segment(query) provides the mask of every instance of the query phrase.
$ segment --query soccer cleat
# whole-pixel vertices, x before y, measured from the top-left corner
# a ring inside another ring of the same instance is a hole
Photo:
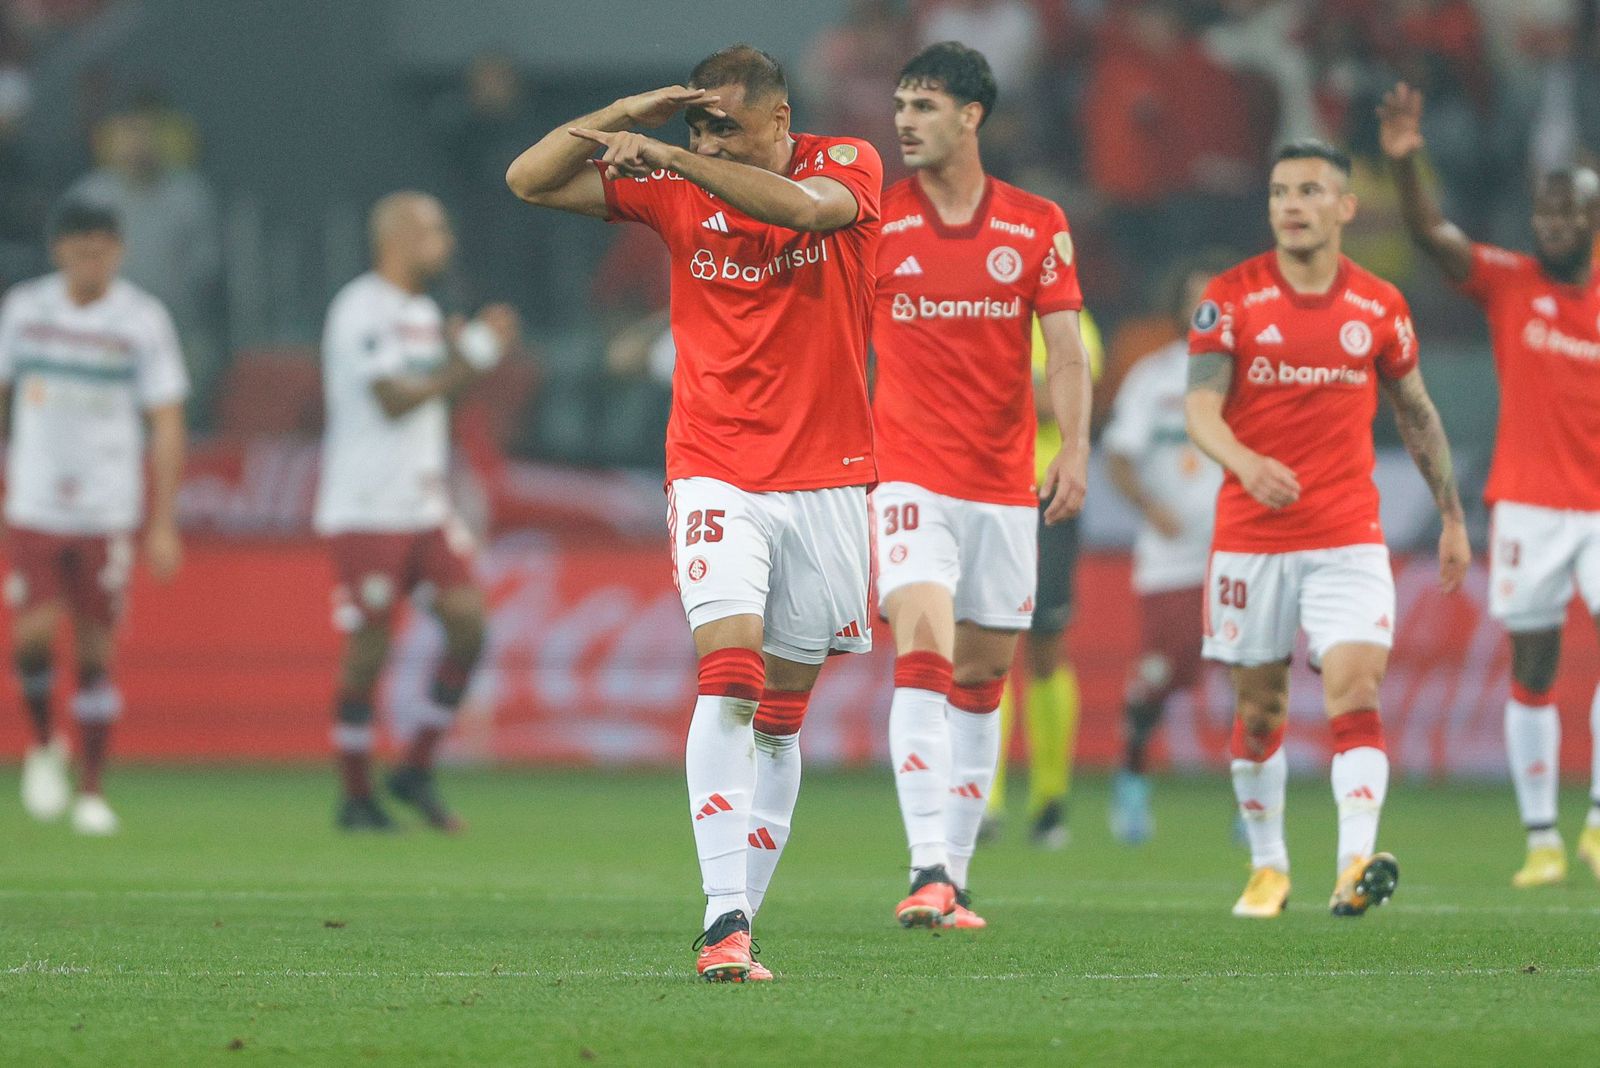
[[[336,826],[341,830],[353,832],[393,832],[398,829],[393,820],[372,796],[348,797],[341,800],[336,816]]]
[[[956,904],[953,910],[940,918],[939,923],[941,927],[960,929],[984,929],[988,922],[971,910],[971,896],[967,890],[961,889],[956,892]]]
[[[752,960],[749,970],[745,977],[744,982],[765,982],[774,980],[774,975],[769,969],[758,961]]]
[[[1392,895],[1398,883],[1399,871],[1396,857],[1381,851],[1370,858],[1356,857],[1340,876],[1330,901],[1330,912],[1336,916],[1362,916],[1369,908],[1382,904]]]
[[[1532,848],[1528,850],[1524,866],[1511,879],[1513,887],[1521,889],[1560,884],[1567,878],[1567,861],[1563,849],[1559,846]]]
[[[116,834],[120,825],[118,818],[101,796],[93,794],[83,794],[78,797],[72,808],[71,820],[74,831],[82,835],[104,837]]]
[[[1030,834],[1030,840],[1034,847],[1049,851],[1055,851],[1063,848],[1070,842],[1070,831],[1066,824],[1064,806],[1060,801],[1053,800],[1046,803],[1035,819]]]
[[[429,826],[445,833],[459,833],[465,829],[465,823],[446,808],[436,789],[432,771],[414,767],[400,767],[390,773],[386,780],[389,791],[398,800],[414,808]]]
[[[1586,827],[1581,833],[1578,841],[1577,854],[1578,859],[1588,864],[1597,879],[1600,879],[1600,827]]]
[[[735,910],[722,914],[692,945],[698,952],[696,967],[698,975],[710,982],[744,982],[753,968],[749,922],[743,910]]]
[[[903,928],[938,926],[944,915],[953,911],[957,903],[957,892],[943,864],[916,869],[910,894],[896,906],[896,918]]]
[[[53,821],[65,814],[70,804],[71,793],[67,770],[67,752],[63,740],[58,737],[47,744],[30,747],[24,759],[21,780],[21,795],[25,811],[36,820]]]
[[[1153,835],[1154,825],[1150,805],[1151,786],[1146,776],[1124,770],[1118,773],[1113,781],[1110,815],[1110,830],[1116,840],[1125,845],[1140,845],[1149,841]]]
[[[1288,900],[1291,886],[1288,874],[1275,868],[1263,867],[1254,869],[1245,889],[1231,910],[1234,916],[1248,918],[1275,918],[1283,912]]]

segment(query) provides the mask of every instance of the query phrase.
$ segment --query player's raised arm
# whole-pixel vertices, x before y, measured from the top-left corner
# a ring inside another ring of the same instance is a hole
[[[1071,517],[1081,510],[1086,495],[1092,381],[1090,359],[1082,340],[1079,311],[1063,310],[1040,315],[1040,325],[1046,346],[1046,383],[1051,409],[1062,435],[1062,447],[1050,464],[1040,489],[1042,496],[1050,500],[1044,516],[1046,523],[1053,524]]]
[[[624,98],[595,112],[559,126],[521,154],[510,164],[505,181],[513,193],[531,204],[599,218],[608,216],[601,174],[588,163],[594,151],[593,139],[572,136],[573,129],[618,138],[623,165],[612,166],[609,177],[636,173],[624,164],[637,161],[633,148],[639,140],[651,140],[636,134],[624,134],[632,127],[655,128],[690,106],[716,110],[717,97],[701,89],[691,89],[676,85]]]
[[[1464,282],[1472,272],[1472,243],[1462,230],[1444,217],[1433,195],[1425,188],[1417,163],[1417,156],[1424,146],[1421,124],[1423,101],[1421,92],[1401,82],[1386,95],[1379,109],[1381,147],[1390,160],[1400,197],[1404,222],[1414,242],[1432,258],[1452,281]]]
[[[1203,353],[1191,357],[1185,401],[1186,426],[1191,439],[1199,449],[1235,475],[1248,493],[1266,508],[1279,509],[1292,505],[1300,497],[1300,487],[1294,472],[1282,463],[1253,451],[1239,441],[1222,414],[1233,376],[1233,359],[1223,353]]]
[[[1462,507],[1454,477],[1452,456],[1441,420],[1425,386],[1420,369],[1413,368],[1401,378],[1393,380],[1379,378],[1383,389],[1394,410],[1400,435],[1417,468],[1427,484],[1441,515],[1442,529],[1439,545],[1441,586],[1448,592],[1456,590],[1464,579],[1471,556]]]

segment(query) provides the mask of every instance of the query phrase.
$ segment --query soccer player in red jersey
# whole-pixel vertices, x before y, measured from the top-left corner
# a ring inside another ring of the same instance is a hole
[[[689,82],[629,97],[553,131],[510,165],[507,184],[526,202],[599,218],[643,223],[660,234],[672,258],[671,326],[678,352],[667,441],[668,517],[675,577],[699,657],[699,692],[686,743],[689,807],[707,901],[696,971],[710,981],[771,979],[770,972],[752,962],[749,932],[789,833],[800,777],[799,731],[811,689],[829,653],[870,650],[868,486],[876,481],[865,367],[882,179],[881,161],[866,140],[794,133],[783,71],[767,53],[740,44],[717,52],[695,67]],[[686,112],[691,147],[677,148],[630,129],[657,127]]]
[[[1401,434],[1441,513],[1440,580],[1446,591],[1459,587],[1471,558],[1447,440],[1418,368],[1416,339],[1406,302],[1396,287],[1349,262],[1340,252],[1342,230],[1358,207],[1348,190],[1349,158],[1326,143],[1305,140],[1281,148],[1269,179],[1269,216],[1277,247],[1213,279],[1192,320],[1186,418],[1191,439],[1224,467],[1207,583],[1204,652],[1230,666],[1237,700],[1231,777],[1250,841],[1253,873],[1233,912],[1238,916],[1267,917],[1279,915],[1289,894],[1289,863],[1283,835],[1286,765],[1281,745],[1285,728],[1289,662],[1298,628],[1307,632],[1312,662],[1320,671],[1335,750],[1331,774],[1338,815],[1337,881],[1330,905],[1334,915],[1358,915],[1390,896],[1399,876],[1393,856],[1374,851],[1389,769],[1377,704],[1396,622],[1394,584],[1380,523],[1371,428],[1380,390],[1393,406]]]
[[[880,609],[894,632],[897,656],[889,744],[911,856],[911,892],[895,910],[902,926],[985,926],[968,908],[968,869],[996,768],[1002,731],[996,711],[1019,633],[1030,626],[1036,580],[1038,508],[1043,495],[1045,522],[1058,523],[1080,510],[1086,483],[1090,373],[1077,322],[1082,303],[1067,220],[1057,205],[985,175],[980,157],[979,128],[993,111],[997,93],[993,76],[982,54],[952,41],[931,46],[906,64],[893,99],[902,157],[914,175],[885,191],[873,336],[878,362],[873,409],[881,483],[872,497],[878,532]],[[1047,346],[1047,387],[1065,442],[1038,487],[1034,479],[1035,414],[1032,379],[1032,319],[1038,314]]]
[[[1600,228],[1600,178],[1587,167],[1553,172],[1538,182],[1532,216],[1534,256],[1473,242],[1443,215],[1421,181],[1416,158],[1423,147],[1421,94],[1402,83],[1388,94],[1380,110],[1382,147],[1392,161],[1407,227],[1416,242],[1488,317],[1500,394],[1496,444],[1485,493],[1492,507],[1489,610],[1509,631],[1512,650],[1512,692],[1504,714],[1507,751],[1521,817],[1527,830],[1527,861],[1513,877],[1514,887],[1547,885],[1564,880],[1568,864],[1557,824],[1560,720],[1550,694],[1558,667],[1563,622],[1576,586],[1590,613],[1600,619],[1600,286],[1591,251]],[[1577,851],[1600,878],[1600,749],[1594,746],[1592,801]],[[1600,695],[1591,704],[1591,732],[1600,740]]]

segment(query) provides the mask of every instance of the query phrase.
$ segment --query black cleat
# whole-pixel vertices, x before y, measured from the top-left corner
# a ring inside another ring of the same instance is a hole
[[[351,832],[367,832],[390,833],[398,829],[393,820],[372,796],[359,797],[346,797],[340,802],[336,817],[336,826],[341,830]]]
[[[1346,917],[1361,916],[1370,908],[1382,904],[1393,895],[1399,880],[1399,866],[1393,854],[1381,852],[1368,859],[1359,858],[1341,875],[1330,902],[1330,910],[1333,915]]]
[[[720,915],[703,934],[695,940],[692,948],[697,951],[697,975],[710,982],[746,982],[753,968],[753,949],[748,918],[742,910],[734,910]]]
[[[1053,799],[1043,807],[1034,821],[1029,837],[1034,847],[1052,851],[1064,848],[1070,842],[1070,832],[1066,824],[1064,803]]]
[[[446,833],[459,833],[465,829],[465,823],[447,809],[435,788],[434,778],[431,771],[413,767],[402,767],[394,770],[385,778],[388,789],[396,799],[414,808],[430,827]]]

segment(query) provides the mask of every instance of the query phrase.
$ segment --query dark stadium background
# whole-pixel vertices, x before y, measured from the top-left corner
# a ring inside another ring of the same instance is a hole
[[[888,101],[896,68],[960,3],[560,3],[517,0],[6,0],[0,7],[0,287],[44,270],[42,232],[49,203],[88,175],[116,168],[124,137],[154,137],[161,193],[136,204],[138,234],[183,254],[142,258],[135,235],[129,271],[175,308],[197,388],[190,421],[198,441],[181,499],[190,560],[175,588],[138,582],[120,667],[129,705],[118,751],[143,759],[321,759],[338,644],[328,615],[332,573],[309,530],[319,408],[315,343],[328,297],[364,266],[363,214],[377,195],[406,186],[438,192],[461,230],[462,255],[441,296],[452,310],[507,298],[522,309],[528,344],[459,410],[459,501],[489,546],[482,563],[494,605],[492,647],[450,751],[459,760],[674,763],[693,692],[693,656],[667,570],[659,470],[667,394],[661,371],[662,253],[650,234],[523,208],[501,182],[506,162],[551,126],[625,92],[679,80],[702,53],[744,38],[789,64],[799,128],[870,136],[896,172]],[[1429,382],[1454,443],[1478,545],[1487,523],[1478,497],[1491,443],[1495,392],[1482,320],[1409,249],[1377,155],[1373,103],[1400,76],[1427,92],[1430,157],[1450,214],[1478,237],[1526,248],[1529,176],[1540,166],[1600,152],[1600,41],[1595,0],[1334,0],[1282,32],[1270,1],[979,0],[995,26],[1028,29],[988,50],[1002,80],[1001,110],[984,134],[994,172],[1061,202],[1073,224],[1089,305],[1109,342],[1102,411],[1128,363],[1164,340],[1158,293],[1169,262],[1201,247],[1264,248],[1264,161],[1278,134],[1310,125],[1354,152],[1362,214],[1347,243],[1353,257],[1401,285],[1415,308]],[[1485,616],[1481,565],[1463,598],[1442,598],[1430,588],[1433,509],[1389,427],[1380,426],[1380,476],[1401,594],[1401,636],[1384,696],[1397,764],[1431,774],[1502,775],[1503,635]],[[1083,759],[1109,760],[1134,624],[1125,557],[1133,520],[1097,470],[1086,514],[1081,609],[1069,641],[1084,682]],[[826,671],[807,730],[808,760],[864,764],[881,755],[891,673],[883,653]],[[1228,718],[1225,680],[1215,678],[1172,713],[1166,756],[1182,766],[1218,760]],[[1563,767],[1587,768],[1585,711],[1600,659],[1586,625],[1572,631],[1558,696],[1568,721]],[[438,637],[421,614],[410,620],[384,694],[391,716],[406,716]],[[1325,744],[1316,687],[1297,678],[1291,759],[1321,765]],[[22,717],[0,717],[0,755],[22,752]],[[9,671],[0,703],[16,703]]]

